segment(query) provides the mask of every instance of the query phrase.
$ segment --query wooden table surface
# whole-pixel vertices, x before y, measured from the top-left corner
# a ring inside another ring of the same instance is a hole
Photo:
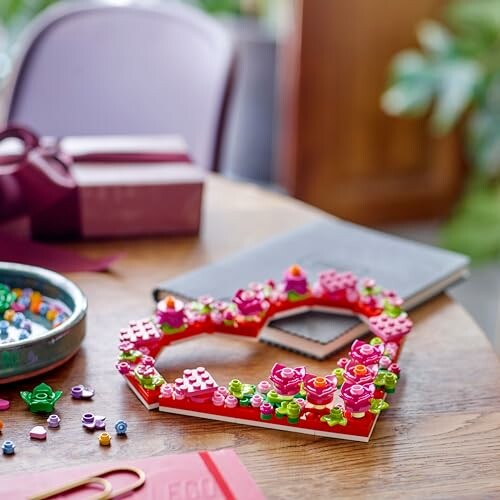
[[[114,368],[119,328],[132,320],[152,313],[151,289],[155,283],[311,220],[318,212],[304,204],[252,187],[213,177],[209,180],[205,198],[203,231],[200,238],[154,239],[121,242],[85,243],[71,245],[88,255],[101,255],[123,249],[128,254],[113,267],[113,272],[71,274],[89,298],[88,332],[80,353],[70,363],[40,378],[0,388],[0,395],[12,401],[11,409],[0,415],[5,424],[3,438],[17,442],[16,456],[0,458],[0,474],[39,470],[104,460],[233,447],[268,498],[383,497],[387,498],[435,496],[443,497],[500,496],[500,365],[486,338],[462,307],[443,295],[412,313],[416,326],[407,341],[400,361],[403,376],[397,392],[388,399],[392,407],[381,416],[369,444],[322,438],[147,411],[132,394]],[[206,366],[219,381],[227,381],[237,375],[252,381],[256,374],[265,373],[276,360],[293,366],[305,362],[314,373],[327,373],[335,366],[334,360],[312,361],[280,349],[242,339],[205,336],[166,350],[158,365],[169,380],[187,367]],[[44,442],[32,442],[26,437],[32,426],[45,420],[29,412],[18,395],[19,390],[30,389],[42,380],[67,393],[56,406],[63,425]],[[87,411],[105,415],[110,423],[122,417],[129,422],[128,439],[106,448],[98,446],[97,435],[86,434],[80,425],[81,414]],[[97,389],[92,402],[72,401],[68,394],[70,387],[81,382]]]

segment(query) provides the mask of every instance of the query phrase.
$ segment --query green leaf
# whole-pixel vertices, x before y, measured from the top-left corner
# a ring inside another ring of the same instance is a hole
[[[431,54],[438,55],[444,55],[448,54],[452,51],[454,44],[453,38],[451,34],[445,26],[433,20],[426,20],[421,22],[417,28],[417,37],[422,48]]]
[[[381,107],[387,114],[395,116],[401,115],[412,116],[420,116],[426,113],[431,103],[433,95],[433,89],[431,85],[425,85],[418,82],[413,82],[409,81],[396,84],[386,90],[381,97]]]
[[[471,103],[474,97],[476,88],[481,81],[483,74],[481,67],[477,62],[471,60],[457,59],[451,59],[446,62],[442,62],[437,68],[437,77],[436,100],[434,109],[431,119],[431,127],[434,132],[438,134],[444,134],[448,133]]]

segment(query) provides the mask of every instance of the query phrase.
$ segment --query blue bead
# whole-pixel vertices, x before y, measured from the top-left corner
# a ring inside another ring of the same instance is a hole
[[[39,310],[39,314],[43,316],[49,311],[49,306],[47,304],[43,303],[42,305],[41,303]]]
[[[30,332],[24,329],[21,329],[19,333],[19,340],[24,340],[30,337]]]
[[[31,296],[33,293],[33,289],[31,288],[26,288],[22,290],[23,297],[24,296],[31,297]]]
[[[6,455],[10,455],[15,453],[15,443],[9,440],[3,442],[2,447],[3,453]]]
[[[30,297],[29,297],[24,296],[19,299],[18,298],[18,303],[22,305],[27,308],[28,308],[31,302],[31,301]]]
[[[31,322],[28,320],[24,320],[20,327],[20,328],[26,330],[31,333],[32,329]]]
[[[16,313],[13,318],[12,323],[15,327],[19,328],[25,319],[25,318],[24,314],[20,313]]]
[[[128,425],[125,421],[121,420],[118,420],[115,424],[115,430],[118,436],[119,435],[124,435],[127,433]]]

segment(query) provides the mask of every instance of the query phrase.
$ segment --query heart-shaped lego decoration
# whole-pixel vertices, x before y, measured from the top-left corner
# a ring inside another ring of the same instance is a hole
[[[372,279],[360,279],[350,272],[330,269],[321,272],[315,281],[309,281],[305,272],[299,265],[293,265],[285,272],[283,281],[268,280],[264,283],[250,283],[246,289],[237,289],[230,303],[205,296],[193,301],[185,302],[172,296],[158,301],[155,316],[132,321],[120,331],[119,354],[116,367],[134,393],[147,408],[173,413],[328,437],[368,441],[380,412],[388,407],[384,400],[387,394],[393,393],[399,378],[398,358],[404,337],[411,331],[412,323],[403,309],[403,301],[395,292],[383,289]],[[182,375],[169,383],[156,368],[156,361],[163,348],[185,339],[207,334],[227,334],[256,338],[272,319],[303,313],[312,310],[357,316],[367,324],[373,336],[368,342],[357,340],[353,343],[347,357],[339,359],[336,367],[320,374],[308,373],[305,366],[292,367],[277,363],[250,383],[245,383],[237,376],[219,386],[203,366],[185,369]]]
[[[4,411],[9,409],[10,405],[10,403],[9,401],[4,399],[0,399],[0,411]]]
[[[40,440],[45,440],[47,436],[47,432],[45,428],[41,426],[36,426],[31,429],[30,434],[30,438]]]

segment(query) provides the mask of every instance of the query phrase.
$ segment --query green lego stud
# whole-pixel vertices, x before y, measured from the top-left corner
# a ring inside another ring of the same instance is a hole
[[[342,385],[344,381],[344,377],[343,375],[345,370],[339,366],[332,371],[332,374],[336,377],[337,381],[337,388],[340,388]]]
[[[239,400],[241,405],[246,406],[246,404],[242,404],[241,401],[250,401],[251,397],[255,392],[255,385],[247,384],[243,384],[239,379],[234,379],[230,381],[228,386],[229,392]]]
[[[390,393],[394,393],[397,385],[398,379],[397,375],[391,372],[387,372],[385,375],[385,379],[384,388],[385,392]]]
[[[385,385],[387,370],[380,369],[377,374],[373,382],[376,388],[381,388]]]
[[[325,422],[331,427],[336,425],[347,426],[347,420],[344,415],[342,408],[337,407],[333,407],[328,415],[323,415],[320,419],[321,422]]]
[[[51,387],[44,383],[42,383],[34,388],[32,392],[26,391],[21,391],[20,396],[25,402],[32,413],[50,413],[54,411],[55,404],[61,397],[63,393],[62,391],[53,391]]]
[[[280,406],[276,409],[275,413],[278,418],[283,418],[284,416],[288,416],[288,423],[293,424],[298,423],[300,415],[301,409],[300,405],[294,401],[283,401]]]
[[[370,409],[369,411],[374,414],[379,414],[380,412],[385,410],[389,408],[389,404],[385,401],[382,399],[371,399],[370,404]]]
[[[370,340],[369,344],[373,346],[382,344],[384,342],[378,337],[374,337]]]
[[[272,390],[267,393],[266,397],[267,401],[273,405],[274,406],[280,405],[281,401],[282,403],[282,399],[281,396],[274,390]]]
[[[385,299],[383,303],[383,309],[387,316],[391,317],[392,318],[398,318],[404,310],[398,305],[396,305],[390,302],[389,300]]]

